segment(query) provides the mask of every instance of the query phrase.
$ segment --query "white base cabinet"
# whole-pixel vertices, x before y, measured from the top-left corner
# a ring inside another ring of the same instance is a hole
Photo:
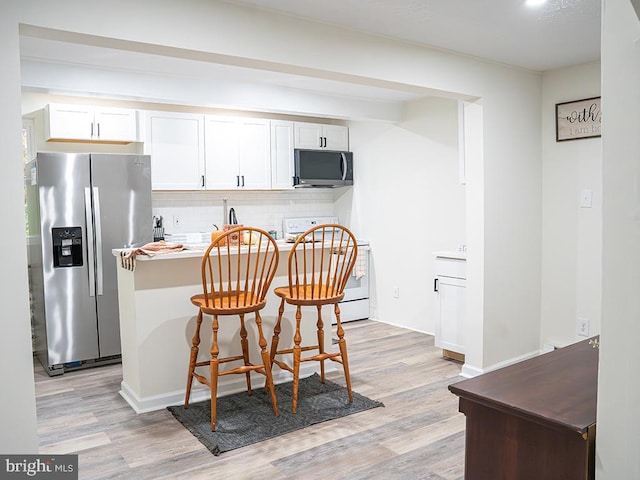
[[[465,341],[464,330],[466,286],[466,261],[462,256],[450,257],[435,255],[435,269],[436,277],[434,281],[434,289],[436,293],[435,310],[435,346],[445,350],[463,355],[465,354]]]

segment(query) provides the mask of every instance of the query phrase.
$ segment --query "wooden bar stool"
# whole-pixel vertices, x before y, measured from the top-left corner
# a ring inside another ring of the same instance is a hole
[[[320,361],[321,381],[325,381],[325,360],[329,359],[342,364],[350,403],[353,399],[348,363],[347,346],[340,318],[340,309],[338,303],[344,298],[344,289],[357,259],[357,246],[355,237],[347,228],[336,224],[323,224],[310,229],[298,238],[291,249],[288,259],[288,269],[289,285],[276,288],[274,292],[281,300],[278,317],[272,340],[270,356],[271,363],[293,373],[293,395],[292,410],[295,414],[297,410],[299,373],[301,362]],[[325,351],[324,340],[324,327],[321,310],[323,306],[333,304],[337,323],[337,331],[339,352],[334,353]],[[296,306],[296,325],[293,340],[293,348],[278,350],[279,338],[285,303]],[[317,308],[317,343],[310,345],[302,345],[301,331],[302,307],[313,306]],[[293,354],[293,366],[276,358],[276,355]],[[317,351],[314,355],[302,357],[302,352]]]
[[[250,372],[255,371],[266,376],[265,389],[269,388],[275,416],[279,415],[274,388],[267,342],[263,334],[262,321],[259,311],[266,305],[266,296],[276,271],[279,259],[279,252],[275,241],[266,231],[251,227],[238,227],[230,230],[215,239],[205,251],[202,261],[202,279],[203,293],[192,296],[190,301],[199,308],[196,327],[192,342],[184,407],[188,408],[192,384],[194,377],[201,383],[209,386],[211,391],[211,430],[215,432],[217,387],[218,377],[231,374],[245,374],[248,394],[252,394]],[[218,341],[219,316],[239,315],[240,321],[240,343],[243,355],[220,357]],[[245,317],[246,313],[254,313],[258,334],[258,344],[261,350],[262,364],[254,364],[250,363]],[[210,353],[210,360],[198,362],[201,323],[205,314],[212,316],[212,341]],[[219,371],[220,364],[242,360],[242,365],[226,370]],[[210,379],[195,372],[196,367],[208,366],[210,371]]]

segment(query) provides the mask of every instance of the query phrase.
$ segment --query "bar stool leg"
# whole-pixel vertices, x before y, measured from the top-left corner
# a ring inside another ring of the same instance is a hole
[[[264,336],[262,326],[262,320],[259,311],[256,311],[255,315],[255,319],[258,330],[259,338],[259,346],[261,350],[261,355],[263,362],[266,378],[265,382],[270,391],[273,408],[275,416],[279,416],[279,413],[272,374],[269,353],[266,348],[267,342]]]
[[[322,315],[322,305],[317,305],[317,332],[318,346],[319,354],[325,354],[324,341],[324,333]],[[321,377],[321,381],[324,385],[325,381],[325,360],[324,358],[320,360]]]
[[[188,375],[184,407],[187,408],[189,403],[193,380],[194,372],[196,367],[198,352],[199,354],[200,334],[200,329],[203,318],[202,310],[199,310],[194,335],[192,339],[192,344],[190,356],[189,370]]]
[[[344,338],[344,332],[343,328],[341,324],[340,315],[340,309],[337,303],[334,308],[337,321],[337,326],[338,344],[341,356],[344,372],[347,391],[348,391],[349,401],[351,404],[353,401],[353,396],[350,377],[349,370],[347,348],[346,341]]]
[[[269,368],[272,369],[274,361],[276,355],[279,342],[279,335],[281,332],[281,322],[285,307],[285,301],[286,300],[282,299],[279,307],[277,321],[274,327],[269,358],[270,358]],[[263,391],[266,392],[268,386],[265,382],[265,385]]]
[[[301,359],[301,338],[300,327],[302,314],[301,313],[301,307],[299,304],[296,309],[296,330],[294,336],[293,359],[293,375],[292,408],[293,413],[297,412],[299,376],[299,374]]]
[[[249,350],[247,336],[247,330],[245,324],[244,314],[239,314],[241,326],[240,332],[242,352],[243,353],[244,365],[246,366],[250,365],[249,356]],[[250,371],[246,371],[246,376],[247,392],[249,396],[252,395],[251,382]]]
[[[212,344],[211,348],[210,373],[211,406],[211,431],[215,431],[217,404],[217,384],[219,364],[218,359],[219,350],[217,336],[219,327],[218,316],[214,314],[212,324]]]
[[[282,298],[278,312],[278,316],[276,324],[275,324],[272,338],[270,354],[270,360],[272,365],[277,352],[277,348],[279,343],[279,335],[281,332],[281,322],[285,307],[285,300]]]

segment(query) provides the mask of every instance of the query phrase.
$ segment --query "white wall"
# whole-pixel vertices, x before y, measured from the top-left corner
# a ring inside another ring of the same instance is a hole
[[[640,137],[638,130],[640,119],[640,23],[629,1],[603,0],[602,70],[603,148],[603,241],[602,306],[600,364],[598,391],[598,412],[596,462],[598,480],[630,480],[640,478],[640,437],[637,430],[640,423],[640,383],[638,379],[640,324],[640,215]]]
[[[0,328],[0,358],[4,366],[0,416],[0,452],[7,454],[36,453],[38,444],[36,428],[35,396],[31,347],[28,297],[26,244],[24,236],[18,233],[25,230],[22,158],[20,138],[21,123],[20,114],[19,56],[17,22],[13,8],[3,6],[3,13],[0,17],[0,55],[3,67],[0,79],[0,103],[3,107],[0,116],[0,162],[3,172],[0,191],[0,202],[3,212],[3,220],[6,230],[16,234],[5,235],[2,259],[2,269],[4,280],[0,293],[0,305],[2,309],[2,320]]]
[[[536,75],[521,76],[514,72],[504,72],[483,98],[482,107],[483,116],[484,146],[482,172],[483,176],[482,195],[476,193],[478,178],[467,176],[467,188],[471,200],[467,206],[467,216],[471,218],[484,218],[482,238],[473,237],[476,232],[467,231],[468,261],[471,271],[468,276],[467,288],[484,289],[482,312],[482,362],[472,360],[469,365],[485,369],[511,359],[520,358],[537,353],[540,323],[541,216],[540,115],[540,78]],[[478,272],[472,264],[477,261],[476,256],[480,254],[473,246],[483,243],[483,272]],[[478,315],[477,306],[467,303],[467,312]],[[520,88],[510,89],[512,80],[517,82]],[[483,201],[472,200],[480,196]]]
[[[465,187],[458,182],[458,142],[457,101],[433,98],[413,103],[407,107],[404,121],[394,125],[354,122],[350,123],[350,146],[354,153],[354,165],[355,177],[353,191],[336,200],[336,211],[340,218],[348,218],[361,237],[370,241],[372,274],[371,295],[372,317],[381,321],[433,334],[434,330],[434,294],[432,290],[434,271],[433,250],[456,250],[457,246],[465,243]],[[398,298],[393,297],[393,287],[399,287],[400,294]]]
[[[576,334],[576,318],[586,318],[590,324],[590,336],[600,333],[602,265],[602,145],[600,137],[560,142],[555,142],[555,104],[563,102],[600,96],[600,63],[596,62],[547,72],[543,74],[542,121],[542,286],[541,343],[562,346],[584,339]],[[593,208],[579,208],[579,194],[584,189],[593,191]]]

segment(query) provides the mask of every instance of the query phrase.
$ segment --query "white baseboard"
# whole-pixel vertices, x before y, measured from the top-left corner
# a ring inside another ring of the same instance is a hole
[[[485,368],[481,368],[470,365],[466,363],[463,366],[461,370],[461,376],[468,378],[472,378],[482,374],[502,368],[539,355],[545,353],[540,350],[536,350],[498,363],[497,363]]]
[[[485,372],[480,368],[474,367],[466,363],[462,366],[460,374],[463,377],[468,378],[472,378],[480,375]]]
[[[137,414],[160,410],[172,405],[180,405],[184,403],[185,389],[143,397],[137,395],[123,380],[119,393]],[[234,375],[225,377],[223,382],[218,383],[218,397],[247,390],[244,376]],[[191,395],[190,403],[206,400],[210,398],[210,390],[194,379]],[[305,378],[319,371],[319,366],[314,362],[302,363],[300,370],[300,378]],[[292,380],[292,374],[286,371],[275,369],[273,373],[275,385]],[[256,391],[264,386],[264,378],[261,374],[252,378],[252,389]],[[325,362],[325,372],[328,373],[336,369],[332,362]]]
[[[485,368],[476,367],[467,363],[463,364],[460,375],[466,378],[472,378],[509,365],[531,358],[550,351],[545,344],[545,348],[527,353],[498,363]],[[435,336],[433,332],[429,332],[409,327],[395,323],[381,320],[371,316],[369,320],[385,324],[402,328],[424,334]]]
[[[432,332],[431,332],[410,327],[397,323],[387,321],[378,319],[372,316],[369,320],[388,325],[400,328],[407,330],[425,334],[433,336],[435,336],[436,335]]]

